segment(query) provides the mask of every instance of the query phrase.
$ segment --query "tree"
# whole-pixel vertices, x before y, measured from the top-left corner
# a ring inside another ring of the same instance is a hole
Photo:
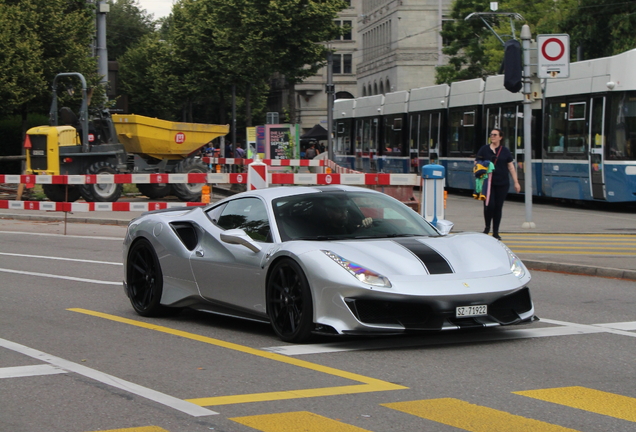
[[[583,47],[583,58],[596,58],[614,55],[636,47],[636,35],[632,30],[636,24],[636,2],[619,2],[615,0],[542,0],[530,2],[519,0],[508,0],[499,3],[499,10],[520,13],[528,24],[533,35],[565,33],[570,35],[571,55],[573,61],[576,57],[577,47]],[[453,3],[451,16],[454,20],[446,23],[441,34],[449,43],[444,49],[444,53],[451,56],[448,65],[437,68],[437,82],[439,83],[486,76],[497,72],[503,53],[501,46],[492,33],[479,19],[464,21],[465,17],[473,12],[489,11],[489,0],[457,0]],[[487,18],[489,23],[498,34],[511,37],[511,29],[507,20],[499,18]],[[519,22],[520,29],[523,22]]]
[[[620,2],[616,0],[583,0],[577,1],[569,0],[563,2],[562,8],[567,7],[568,13],[564,15],[559,24],[564,33],[569,33],[573,53],[577,52],[574,47],[582,46],[584,58],[596,58],[614,55],[636,47],[636,34],[632,31],[636,23],[636,2]]]
[[[136,44],[143,37],[155,31],[155,24],[152,19],[152,15],[148,14],[145,10],[141,10],[137,0],[109,0],[110,11],[107,15],[107,47],[109,60],[117,60],[125,53],[128,48]]]
[[[3,115],[12,114],[19,114],[22,120],[22,133],[26,131],[28,113],[48,113],[50,101],[50,86],[54,78],[58,73],[71,71],[83,73],[92,86],[98,83],[95,61],[91,56],[90,45],[94,32],[94,6],[81,0],[0,0],[0,94],[4,102],[0,111]],[[15,154],[20,151],[21,143],[3,141],[1,145],[13,149],[4,153]]]
[[[155,68],[156,61],[167,62],[172,75],[179,80],[168,82],[162,89],[163,98],[173,104],[170,109],[172,113],[180,112],[183,119],[215,118],[224,123],[233,85],[237,91],[237,103],[245,109],[245,124],[251,125],[252,102],[257,100],[257,106],[262,107],[266,96],[268,79],[276,72],[282,73],[292,84],[312,75],[324,64],[327,52],[323,42],[334,39],[341,31],[334,21],[338,12],[347,5],[341,0],[181,0],[174,5],[172,15],[162,23],[161,36],[170,47],[171,56],[154,58],[137,49],[133,55],[122,57],[122,80],[130,91],[131,98],[140,102],[144,99],[156,101],[159,95],[155,85],[143,87],[133,86],[131,79],[142,79],[142,72]],[[139,92],[150,91],[150,87],[154,88],[152,98],[140,97]],[[218,109],[216,116],[210,109]],[[133,60],[136,55],[144,60]]]
[[[168,120],[177,120],[174,107],[179,103],[174,99],[179,92],[179,77],[175,74],[170,43],[160,40],[155,33],[142,38],[137,45],[129,49],[120,57],[120,77],[123,90],[129,96],[129,107],[131,111],[136,113]]]

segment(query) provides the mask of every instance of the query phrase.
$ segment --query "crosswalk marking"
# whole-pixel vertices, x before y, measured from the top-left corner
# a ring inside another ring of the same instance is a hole
[[[11,378],[33,376],[48,375],[66,373],[67,371],[55,366],[45,364],[36,365],[13,367],[8,367],[0,368],[0,378]]]
[[[229,419],[236,422],[263,432],[323,432],[327,431],[332,432],[370,432],[364,429],[306,411],[292,412],[231,418]]]
[[[579,409],[633,422],[636,422],[636,398],[629,397],[583,387],[575,386],[569,387],[513,392],[516,394],[557,404]]]
[[[570,255],[583,255],[624,256],[636,256],[636,236],[596,234],[534,234],[504,233],[504,243],[516,253],[530,254],[551,253],[560,253]]]
[[[97,432],[170,432],[160,427],[154,426],[146,426],[144,427],[139,427],[119,429],[114,429],[103,431],[94,431]]]
[[[381,404],[383,406],[409,414],[472,432],[517,432],[522,431],[545,432],[577,432],[576,430],[524,417],[482,406],[451,398],[435,399]]]

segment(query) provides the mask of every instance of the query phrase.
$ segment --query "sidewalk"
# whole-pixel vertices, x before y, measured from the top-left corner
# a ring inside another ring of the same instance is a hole
[[[504,206],[500,233],[504,242],[517,254],[530,269],[556,271],[636,280],[636,215],[633,209],[595,209],[593,205],[576,205],[559,203],[533,203],[531,217],[536,227],[532,229],[521,228],[526,219],[525,202],[517,200],[507,200]],[[79,212],[66,214],[56,212],[24,210],[0,209],[0,219],[28,220],[50,222],[62,222],[66,219],[67,223],[83,223],[124,226],[143,212]],[[453,233],[468,231],[481,232],[484,227],[482,202],[474,200],[471,196],[449,193],[444,217],[454,223]],[[213,202],[223,197],[217,194],[213,198]]]

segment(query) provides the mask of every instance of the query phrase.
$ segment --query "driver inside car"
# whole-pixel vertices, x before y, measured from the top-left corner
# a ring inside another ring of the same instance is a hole
[[[369,217],[359,219],[350,214],[349,208],[345,202],[341,202],[334,198],[328,198],[322,202],[325,210],[325,222],[327,226],[326,228],[329,234],[348,234],[353,232],[360,228],[367,228],[371,227],[373,223],[373,219]]]

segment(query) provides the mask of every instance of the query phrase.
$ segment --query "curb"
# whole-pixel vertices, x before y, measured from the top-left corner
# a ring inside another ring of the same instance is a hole
[[[611,268],[597,267],[574,264],[549,262],[522,259],[522,261],[527,268],[531,270],[544,271],[548,271],[564,273],[569,273],[579,275],[592,276],[610,278],[616,278],[630,280],[636,280],[636,271]]]
[[[74,216],[69,216],[65,220],[70,223],[80,223],[106,225],[127,226],[131,220],[109,219],[86,218]],[[57,216],[31,215],[0,214],[0,219],[9,220],[21,220],[47,222],[64,222],[65,218]]]

